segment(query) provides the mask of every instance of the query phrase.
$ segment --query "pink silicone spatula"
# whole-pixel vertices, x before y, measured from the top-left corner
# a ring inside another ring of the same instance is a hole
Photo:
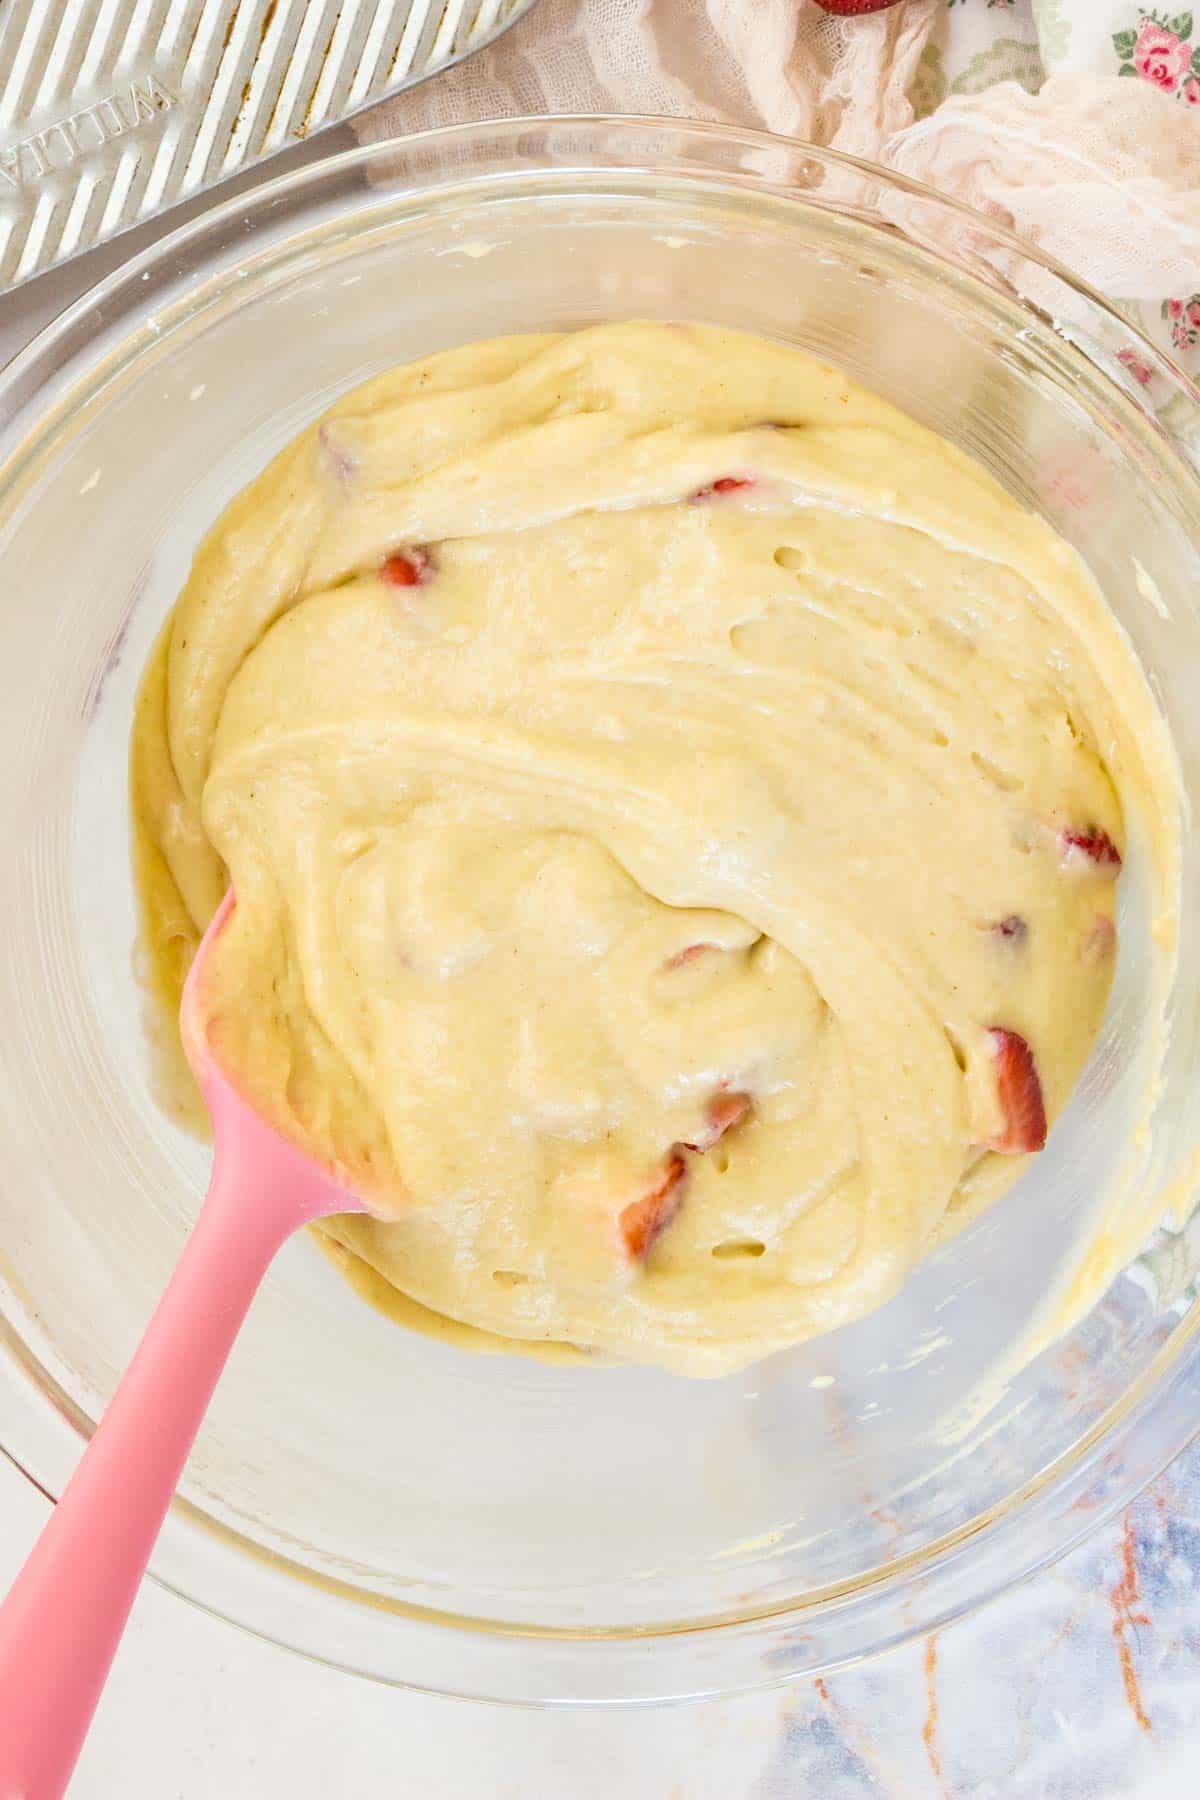
[[[0,1610],[0,1800],[56,1800],[66,1788],[147,1563],[192,1443],[248,1307],[275,1253],[300,1226],[331,1213],[364,1210],[363,1204],[259,1118],[222,1072],[209,1045],[204,995],[206,957],[234,909],[230,891],[200,945],[184,990],[181,1018],[184,1045],[211,1117],[216,1150],[209,1191],[175,1270],[139,1346],[88,1448]]]

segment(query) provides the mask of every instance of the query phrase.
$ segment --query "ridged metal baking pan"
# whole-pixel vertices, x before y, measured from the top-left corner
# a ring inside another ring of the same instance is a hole
[[[0,0],[0,289],[11,287],[394,91],[410,85],[489,42],[531,6],[535,0]]]

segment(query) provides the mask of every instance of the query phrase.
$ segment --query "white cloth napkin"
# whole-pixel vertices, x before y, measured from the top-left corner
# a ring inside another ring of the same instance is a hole
[[[533,11],[491,49],[364,117],[359,127],[364,138],[470,119],[550,111],[670,113],[763,126],[886,162],[971,202],[1052,253],[1124,307],[1194,377],[1200,377],[1200,10],[1148,9],[1132,0],[905,0],[885,12],[850,20],[832,19],[811,0],[539,0]]]

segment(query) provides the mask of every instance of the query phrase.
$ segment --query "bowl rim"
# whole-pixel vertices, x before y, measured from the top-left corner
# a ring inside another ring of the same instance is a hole
[[[399,1686],[525,1704],[619,1704],[752,1691],[851,1663],[945,1626],[1056,1561],[1120,1511],[1200,1433],[1193,1391],[1200,1376],[1200,1299],[1193,1299],[1137,1380],[1065,1451],[988,1510],[895,1561],[803,1595],[693,1620],[639,1626],[551,1627],[439,1612],[321,1575],[261,1545],[177,1495],[169,1524],[224,1541],[283,1576],[408,1625],[428,1644],[427,1632],[496,1647],[495,1675],[420,1681],[282,1634],[191,1591],[187,1582],[153,1563],[149,1574],[168,1591],[268,1641],[333,1666]],[[179,262],[210,238],[218,244],[233,222],[250,229],[274,209],[382,159],[408,159],[409,170],[386,187],[389,198],[411,197],[445,185],[439,170],[418,171],[418,159],[461,146],[563,131],[594,146],[590,156],[526,167],[524,179],[548,171],[560,179],[590,169],[633,175],[665,169],[763,193],[786,191],[802,206],[806,189],[747,171],[706,166],[660,149],[652,160],[597,157],[596,144],[658,132],[677,144],[772,152],[853,174],[963,221],[978,235],[1048,272],[1110,321],[1200,414],[1200,388],[1143,330],[1060,262],[1025,243],[1007,227],[925,184],[859,157],[772,133],[709,121],[636,114],[553,114],[485,120],[381,137],[314,159],[213,204],[120,264],[49,322],[0,370],[1,439],[0,485],[20,470],[24,445],[35,442],[79,384],[94,387],[98,368],[120,366],[124,332],[112,346],[97,325],[128,325],[124,310],[177,287]],[[922,1609],[883,1637],[836,1655],[808,1654],[806,1627],[835,1612],[845,1616],[916,1574],[921,1577]],[[90,1423],[14,1331],[0,1320],[5,1365],[29,1379],[78,1435],[88,1436]],[[672,1646],[728,1644],[736,1638],[747,1652],[734,1679],[712,1673],[709,1656],[662,1656]],[[553,1648],[554,1673],[531,1695],[519,1677],[518,1660],[534,1644]],[[611,1653],[654,1644],[658,1661],[648,1679],[617,1676]],[[574,1665],[607,1649],[609,1693],[577,1680]],[[3,1455],[52,1503],[57,1494],[22,1457],[1,1441]],[[974,1578],[964,1581],[960,1555],[968,1544],[985,1545],[990,1553]],[[1054,1514],[1035,1549],[1027,1525],[1052,1507]],[[450,178],[470,187],[483,179],[477,165],[453,171]],[[1135,1467],[1113,1462],[1141,1432]],[[798,1631],[798,1641],[779,1646],[780,1626]],[[1142,419],[1172,442],[1157,419]],[[1097,368],[1078,343],[1067,346]]]
[[[313,183],[387,155],[406,155],[492,136],[519,139],[532,131],[549,129],[612,134],[656,129],[697,141],[789,152],[881,183],[959,219],[993,241],[1043,268],[1127,332],[1199,407],[1200,384],[1133,319],[1119,312],[1102,292],[1052,254],[1023,240],[1012,228],[963,201],[909,175],[851,153],[759,128],[665,114],[556,112],[544,114],[498,116],[372,138],[297,165],[223,199],[218,186],[212,203],[121,262],[38,329],[0,368],[0,418],[12,407],[12,390],[49,359],[49,353],[80,323],[137,281],[152,278],[161,263],[239,216],[261,211]],[[751,186],[769,188],[777,184],[743,176]]]

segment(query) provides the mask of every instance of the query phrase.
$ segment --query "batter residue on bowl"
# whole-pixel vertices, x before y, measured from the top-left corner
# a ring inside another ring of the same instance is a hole
[[[956,1216],[1013,1180],[1065,1103],[1100,1026],[1116,952],[1114,902],[1129,818],[1162,837],[1154,759],[1163,728],[1131,650],[1075,553],[965,456],[828,366],[790,348],[711,327],[633,324],[472,345],[387,374],[343,398],[232,504],[204,543],[143,688],[132,759],[138,856],[148,935],[168,1002],[229,878],[239,904],[213,960],[220,1056],[264,1113],[333,1162],[388,1218],[341,1217],[322,1228],[380,1279],[438,1315],[527,1343],[566,1342],[695,1374],[720,1373],[879,1306]]]

